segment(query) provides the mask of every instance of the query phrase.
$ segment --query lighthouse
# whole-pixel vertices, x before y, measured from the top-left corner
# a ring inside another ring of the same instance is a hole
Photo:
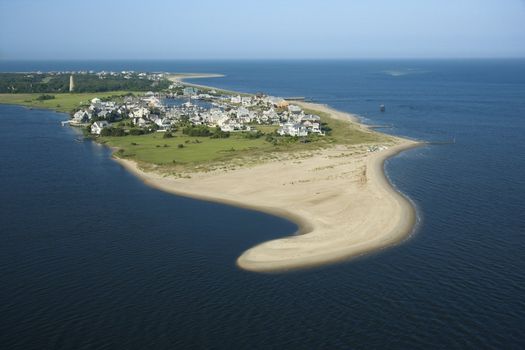
[[[74,79],[73,75],[70,75],[69,88],[69,92],[73,92],[74,90]]]

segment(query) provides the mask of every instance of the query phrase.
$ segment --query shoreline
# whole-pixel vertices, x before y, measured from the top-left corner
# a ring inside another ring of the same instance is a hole
[[[242,252],[235,263],[240,269],[257,272],[278,272],[309,268],[343,261],[395,245],[409,237],[415,228],[416,220],[416,208],[408,198],[391,184],[385,173],[384,164],[386,160],[406,150],[420,146],[425,143],[378,132],[360,121],[358,116],[335,109],[325,104],[300,101],[292,101],[305,109],[310,109],[329,114],[331,118],[341,120],[368,131],[389,136],[388,140],[377,145],[389,147],[372,152],[367,147],[373,144],[365,144],[349,146],[337,145],[332,148],[310,152],[306,159],[296,153],[291,153],[289,159],[280,159],[225,172],[191,173],[191,178],[176,178],[153,172],[144,172],[135,161],[111,157],[147,185],[162,191],[182,196],[225,204],[262,212],[289,220],[299,227],[293,234],[284,233],[282,238],[260,243]],[[221,77],[215,74],[181,74],[170,76],[170,80],[180,82],[185,79]],[[201,85],[184,83],[184,84],[238,94],[242,93]],[[279,174],[277,181],[274,174]]]
[[[289,253],[291,249],[302,249],[299,242],[293,242],[305,238],[309,240],[320,234],[318,227],[299,213],[283,208],[260,203],[256,199],[251,201],[222,193],[209,194],[210,187],[200,190],[195,187],[189,189],[184,185],[193,180],[179,179],[141,170],[135,161],[117,158],[114,160],[150,187],[169,193],[195,199],[225,204],[266,213],[291,221],[298,226],[297,230],[291,234],[277,239],[263,242],[252,247],[243,252],[236,261],[236,265],[243,270],[266,273],[291,271],[317,267],[334,263],[342,262],[387,248],[396,245],[409,237],[415,228],[417,216],[416,209],[407,197],[392,186],[384,171],[384,165],[385,161],[404,151],[421,146],[421,143],[409,141],[372,155],[369,160],[370,167],[369,176],[377,182],[373,190],[380,193],[380,200],[385,196],[390,198],[397,213],[385,219],[394,219],[395,224],[387,230],[380,230],[364,239],[346,245],[338,241],[339,235],[335,236],[336,242],[328,246],[326,250],[298,257],[290,257]],[[314,248],[308,241],[303,248],[310,251]],[[383,222],[385,218],[375,217]],[[364,206],[370,208],[370,204]],[[358,225],[360,220],[356,218]]]
[[[358,242],[355,246],[333,247],[336,248],[316,255],[312,255],[294,259],[290,261],[268,260],[262,260],[257,255],[261,254],[261,250],[265,249],[267,255],[271,250],[280,249],[289,249],[289,247],[267,247],[273,243],[282,239],[265,242],[247,250],[237,259],[237,265],[241,268],[254,271],[265,272],[294,270],[304,268],[311,268],[345,261],[378,251],[382,250],[390,246],[396,245],[409,237],[415,228],[417,217],[416,209],[404,194],[397,190],[390,182],[387,177],[384,169],[384,165],[387,160],[407,150],[414,148],[419,147],[419,143],[414,144],[403,144],[390,149],[386,152],[373,158],[372,162],[372,166],[374,173],[370,175],[380,181],[380,184],[387,193],[392,196],[401,208],[401,219],[390,232],[385,233],[381,236],[377,236],[365,241]],[[298,230],[293,236],[304,234]],[[305,233],[312,233],[313,230]]]
[[[271,161],[257,165],[224,172],[193,173],[190,178],[175,178],[152,172],[143,172],[135,161],[113,157],[117,162],[149,186],[169,193],[202,200],[211,201],[262,212],[289,220],[298,226],[297,231],[281,238],[260,243],[242,252],[235,263],[240,269],[257,272],[280,272],[314,267],[343,261],[395,245],[410,236],[416,225],[416,210],[408,198],[392,185],[385,174],[384,165],[386,160],[406,150],[420,146],[424,143],[389,135],[394,143],[386,149],[375,152],[367,152],[364,145],[348,148],[341,146],[316,152],[312,157],[301,160],[299,167],[294,159]],[[334,109],[327,105],[315,103],[293,101],[302,107],[330,114],[330,117],[348,122],[370,131],[368,126],[360,122],[357,116]],[[356,172],[364,166],[365,170],[365,185],[356,182]],[[283,179],[280,184],[270,177],[276,173]],[[323,180],[319,175],[326,178],[342,176],[343,180]],[[173,77],[181,83],[185,78],[197,78],[193,76]],[[327,168],[315,174],[320,163]],[[291,189],[287,191],[281,186],[287,186],[290,179]],[[313,198],[326,193],[325,200]],[[294,192],[300,192],[304,197],[298,196]],[[292,179],[302,179],[296,183]]]

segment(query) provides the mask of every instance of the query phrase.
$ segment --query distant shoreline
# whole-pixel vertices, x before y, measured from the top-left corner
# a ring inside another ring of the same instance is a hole
[[[239,267],[246,270],[260,272],[274,272],[306,268],[337,262],[395,245],[410,235],[416,222],[416,212],[411,202],[393,187],[384,173],[384,161],[404,151],[419,146],[419,142],[389,135],[392,141],[387,149],[371,152],[363,145],[348,148],[342,147],[317,151],[314,155],[298,161],[293,158],[276,161],[270,161],[260,165],[225,172],[199,173],[192,174],[191,178],[175,178],[152,172],[145,172],[132,160],[114,158],[118,163],[152,187],[173,194],[257,210],[288,219],[298,225],[298,231],[293,235],[259,244],[242,253],[236,262]],[[293,102],[304,107],[327,113],[334,118],[358,125],[362,128],[369,129],[366,125],[361,124],[356,116],[336,110],[325,105],[302,102]],[[169,78],[175,82],[182,82],[186,79],[221,76],[212,74],[195,74],[191,75],[175,75]],[[215,87],[191,84],[208,89]]]

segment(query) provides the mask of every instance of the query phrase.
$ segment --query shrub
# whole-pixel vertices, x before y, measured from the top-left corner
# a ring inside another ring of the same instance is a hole
[[[144,130],[136,128],[133,128],[129,130],[129,134],[132,135],[143,135],[145,133]]]
[[[326,122],[322,122],[321,125],[321,129],[326,135],[330,135],[332,130],[332,128],[330,128]]]
[[[265,134],[258,130],[257,132],[247,132],[243,133],[243,137],[247,139],[257,139],[264,135]],[[270,136],[269,134],[268,136]]]
[[[216,138],[214,139],[221,138],[229,138],[230,134],[231,133],[227,132],[222,131],[218,126],[214,131],[210,138]]]
[[[55,96],[53,95],[43,94],[39,96],[36,99],[40,101],[47,100],[55,99]]]
[[[124,130],[121,128],[108,127],[103,129],[100,134],[102,136],[118,136],[116,137],[124,136],[126,135]]]
[[[189,136],[196,136],[205,137],[210,136],[213,134],[212,133],[208,127],[200,125],[201,126],[188,126],[184,128],[183,127],[182,133]]]

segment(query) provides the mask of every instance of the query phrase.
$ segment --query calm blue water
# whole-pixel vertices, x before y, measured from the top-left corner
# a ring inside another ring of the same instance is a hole
[[[307,271],[272,275],[248,273],[234,267],[238,254],[255,243],[293,233],[296,226],[286,221],[256,212],[173,196],[148,188],[109,159],[109,151],[95,144],[75,142],[76,132],[59,124],[65,115],[13,106],[0,106],[0,221],[0,343],[4,349],[142,348],[330,348],[352,349],[467,348],[519,349],[525,347],[525,258],[525,61],[396,61],[198,62],[0,62],[0,71],[83,69],[126,69],[225,73],[225,78],[198,80],[224,88],[304,96],[360,115],[370,124],[393,124],[389,132],[434,142],[456,138],[456,144],[427,146],[404,153],[385,164],[391,181],[416,203],[421,220],[413,238],[394,248],[342,264]],[[388,106],[384,115],[377,110],[381,102]]]

